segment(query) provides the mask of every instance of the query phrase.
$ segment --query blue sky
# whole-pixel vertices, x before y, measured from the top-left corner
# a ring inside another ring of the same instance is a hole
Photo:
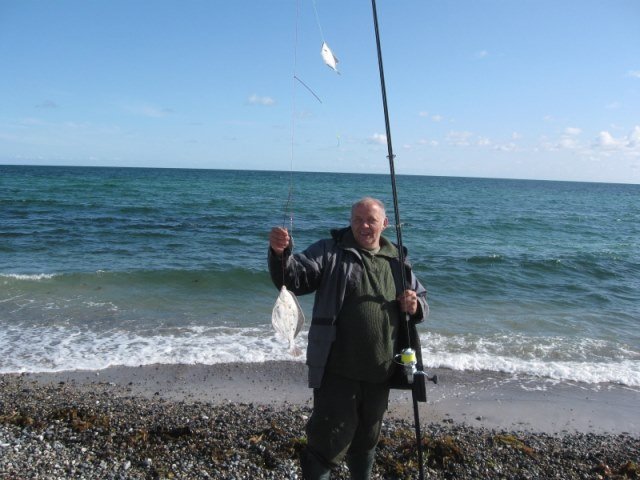
[[[0,164],[140,166],[387,173],[388,163],[370,0],[101,1],[79,0],[0,0]],[[572,0],[377,0],[396,170],[400,174],[442,175],[640,183],[640,1]],[[340,76],[323,64],[319,50],[324,39],[339,59]],[[320,98],[319,102],[294,75]]]

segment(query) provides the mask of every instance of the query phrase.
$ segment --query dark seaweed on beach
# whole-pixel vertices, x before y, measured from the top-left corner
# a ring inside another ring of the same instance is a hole
[[[184,479],[300,479],[299,456],[305,445],[304,426],[310,412],[308,408],[285,403],[275,406],[229,403],[168,402],[157,395],[152,399],[133,396],[124,388],[102,383],[85,386],[66,384],[43,386],[14,375],[4,375],[0,380],[0,478]],[[640,439],[627,435],[598,435],[590,433],[566,433],[559,435],[491,430],[450,423],[424,425],[422,444],[427,479],[639,479]],[[417,461],[413,426],[409,421],[389,420],[384,424],[373,479],[417,479]],[[348,471],[343,467],[336,469],[332,478],[348,479]]]

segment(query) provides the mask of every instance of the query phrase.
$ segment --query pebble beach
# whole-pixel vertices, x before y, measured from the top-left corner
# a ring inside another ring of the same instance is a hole
[[[301,479],[298,457],[305,444],[304,425],[310,413],[311,394],[304,384],[304,365],[293,362],[269,362],[259,365],[235,364],[208,366],[161,365],[136,368],[115,368],[97,372],[66,372],[43,374],[5,374],[0,377],[0,479]],[[425,478],[483,479],[488,478],[521,479],[615,479],[640,478],[640,438],[637,425],[637,393],[623,389],[614,396],[591,394],[589,405],[575,401],[585,393],[546,393],[547,402],[537,402],[535,393],[512,389],[508,397],[498,398],[497,392],[509,391],[508,383],[485,389],[477,376],[461,379],[447,371],[438,373],[443,385],[428,386],[432,398],[420,407]],[[404,392],[394,392],[380,441],[373,479],[417,479],[417,460],[412,408]],[[617,421],[586,419],[597,405],[615,410]],[[560,425],[549,412],[565,410],[569,419]],[[335,470],[332,478],[349,479],[345,466]],[[509,415],[520,408],[519,421]],[[529,402],[539,406],[537,414]]]

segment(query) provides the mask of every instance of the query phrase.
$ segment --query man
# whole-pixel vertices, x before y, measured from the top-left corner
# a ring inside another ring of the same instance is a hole
[[[421,322],[428,314],[425,289],[414,276],[408,265],[400,266],[397,247],[381,235],[388,224],[384,206],[379,200],[367,197],[355,203],[351,210],[350,227],[332,231],[332,238],[318,241],[301,253],[293,255],[291,251],[292,241],[286,228],[274,227],[270,233],[269,268],[273,282],[278,288],[284,285],[297,295],[315,292],[312,320],[308,336],[307,359],[310,387],[314,389],[313,411],[306,427],[308,444],[302,460],[303,477],[308,480],[330,479],[330,470],[345,458],[353,480],[369,479],[372,468],[383,416],[387,408],[391,377],[397,368],[394,359],[399,347],[408,346],[396,344],[407,313],[412,323]],[[402,291],[402,274],[407,275],[408,290]]]

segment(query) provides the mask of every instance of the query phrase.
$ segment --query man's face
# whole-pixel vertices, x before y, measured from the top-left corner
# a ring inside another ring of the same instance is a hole
[[[376,203],[368,202],[356,206],[352,211],[351,220],[351,228],[357,244],[361,247],[369,250],[378,248],[380,245],[380,237],[383,231],[388,226],[388,220],[383,210]]]

